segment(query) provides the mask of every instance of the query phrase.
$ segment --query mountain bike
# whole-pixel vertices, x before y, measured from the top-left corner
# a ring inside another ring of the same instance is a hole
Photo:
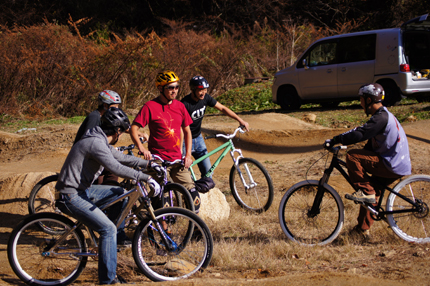
[[[337,191],[328,184],[329,177],[334,169],[338,170],[348,183],[353,186],[346,171],[346,163],[337,157],[339,152],[348,148],[345,146],[337,146],[327,150],[333,154],[329,167],[325,169],[323,176],[319,181],[313,180],[306,180],[293,185],[284,195],[280,203],[278,216],[281,227],[283,231],[289,239],[304,245],[322,245],[330,243],[339,235],[344,223],[344,205]],[[421,243],[430,243],[430,218],[429,213],[430,193],[430,175],[414,175],[402,179],[392,188],[383,183],[381,178],[373,177],[372,184],[377,184],[381,189],[381,195],[376,206],[365,203],[360,203],[370,211],[375,221],[383,220],[387,222],[396,235],[408,242]],[[386,191],[389,192],[385,209],[381,206]]]
[[[35,185],[30,193],[28,204],[29,215],[40,212],[47,212],[62,213],[55,205],[55,186],[58,179],[58,174],[55,174],[42,179]],[[189,192],[182,185],[168,181],[166,168],[164,165],[162,169],[164,173],[161,178],[163,182],[160,186],[163,190],[160,194],[160,199],[162,199],[161,206],[182,207],[194,211],[194,206],[192,198]],[[138,220],[143,219],[143,215],[137,210],[138,201],[126,218],[126,227],[133,227],[138,224]],[[136,186],[134,181],[129,179],[124,179],[118,184],[126,190],[130,190]],[[127,152],[127,155],[134,156],[133,152],[135,145],[132,144],[128,146],[121,146],[117,148],[120,152]],[[47,231],[50,231],[47,226],[40,225]]]
[[[134,260],[140,270],[150,279],[154,281],[168,281],[186,278],[207,267],[211,260],[213,252],[213,239],[209,229],[202,219],[190,210],[175,207],[163,208],[154,211],[147,190],[142,182],[137,182],[136,187],[117,198],[98,206],[103,210],[128,197],[127,205],[115,221],[117,228],[125,218],[136,202],[142,199],[139,209],[145,209],[145,217],[139,224],[134,231],[132,250]],[[74,221],[60,214],[43,212],[29,215],[14,228],[10,236],[7,249],[8,259],[13,271],[21,280],[30,285],[68,285],[77,279],[84,269],[89,257],[97,259],[98,255],[97,239],[94,232],[82,222]],[[48,233],[40,229],[40,223],[58,232]],[[199,233],[198,239],[192,234]]]
[[[272,203],[274,195],[273,185],[272,180],[268,172],[262,164],[253,158],[244,158],[241,150],[235,148],[232,140],[238,132],[245,133],[244,127],[240,126],[235,130],[233,134],[218,134],[210,136],[206,136],[205,139],[218,138],[223,138],[228,141],[192,163],[190,170],[193,180],[196,181],[196,176],[192,167],[216,153],[223,150],[206,175],[204,176],[209,177],[214,171],[224,157],[229,151],[233,161],[233,165],[230,171],[229,180],[230,187],[233,197],[240,207],[253,212],[260,213],[268,210]],[[236,152],[237,157],[234,156]]]

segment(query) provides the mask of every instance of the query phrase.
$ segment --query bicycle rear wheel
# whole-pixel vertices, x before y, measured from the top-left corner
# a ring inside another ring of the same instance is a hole
[[[272,203],[274,195],[273,184],[270,176],[264,166],[256,160],[251,158],[241,158],[238,165],[239,172],[234,165],[231,168],[229,180],[231,191],[236,202],[244,209],[258,213],[260,213],[268,210]],[[243,184],[247,184],[247,187]]]
[[[418,243],[426,243],[430,242],[430,218],[429,214],[430,196],[430,176],[424,175],[414,175],[400,181],[393,189],[395,193],[391,193],[388,197],[386,207],[387,211],[395,211],[413,209],[418,210],[415,212],[408,212],[391,214],[387,215],[388,222],[395,234],[406,241]],[[396,193],[403,195],[419,205],[418,209],[400,197],[396,195]]]
[[[32,214],[44,212],[50,212],[59,214],[63,214],[55,205],[55,186],[58,179],[58,174],[57,174],[46,177],[37,183],[33,188],[30,194],[28,204],[28,208],[29,214]],[[47,233],[54,234],[59,234],[58,229],[50,229],[49,225],[44,225],[40,221],[39,225],[41,229]]]
[[[159,230],[152,220],[145,220],[140,223],[135,232],[132,248],[134,259],[139,268],[147,277],[153,281],[171,281],[186,278],[192,275],[198,271],[207,267],[212,257],[213,251],[213,241],[212,236],[206,224],[194,213],[186,209],[180,208],[164,208],[154,211],[157,221],[165,221],[167,227],[165,231],[171,247],[167,247],[163,241]]]
[[[55,185],[58,179],[58,174],[55,174],[42,179],[34,186],[31,192],[29,197],[28,208],[29,214],[32,214],[40,212],[61,212],[55,208]]]
[[[283,231],[289,239],[304,245],[323,245],[332,242],[339,234],[342,228],[344,220],[344,207],[341,199],[337,192],[332,189],[329,185],[325,184],[323,197],[320,206],[318,215],[310,215],[310,211],[313,205],[318,189],[318,181],[312,180],[300,182],[291,187],[285,194],[281,200],[278,214],[281,227]]]
[[[58,241],[62,234],[52,235],[40,230],[39,224],[47,225],[52,229],[58,229],[60,233],[61,230],[70,229],[74,226],[73,222],[61,215],[50,213],[38,213],[26,218],[17,225],[12,232],[8,242],[7,252],[10,265],[15,273],[21,280],[30,285],[68,285],[77,279],[83,270],[87,262],[87,258],[76,254],[86,252],[86,248],[82,231],[78,229],[73,230],[69,235],[54,248],[52,248]]]

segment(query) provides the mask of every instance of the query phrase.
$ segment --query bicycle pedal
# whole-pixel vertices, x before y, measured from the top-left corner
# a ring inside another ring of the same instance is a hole
[[[371,204],[369,204],[365,202],[354,201],[355,204],[359,204],[363,206],[364,207],[366,207],[370,205]]]

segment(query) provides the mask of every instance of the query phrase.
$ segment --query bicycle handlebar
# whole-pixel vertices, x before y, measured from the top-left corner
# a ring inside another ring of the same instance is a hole
[[[323,147],[326,149],[326,150],[332,153],[336,154],[341,150],[346,150],[347,148],[347,146],[343,145],[339,145],[341,146],[334,146],[330,148]]]
[[[246,132],[246,130],[244,130],[244,126],[242,125],[235,130],[233,134],[218,134],[207,136],[206,135],[205,139],[210,139],[220,137],[222,137],[228,140],[234,138],[238,132],[242,133],[242,134]]]
[[[164,160],[158,155],[152,154],[153,158],[158,160],[162,162],[162,166],[165,167],[180,163],[181,163],[182,165],[183,161],[182,159],[177,159],[173,161],[170,161]]]
[[[121,152],[133,150],[135,147],[135,145],[133,144],[128,145],[130,146],[121,146],[117,147],[117,150]],[[145,141],[143,137],[141,137],[139,138],[142,144],[145,143],[147,143],[147,141]]]
[[[132,144],[128,146],[123,146],[117,147],[117,150],[121,152],[128,151],[129,151],[135,148],[135,146],[136,145]]]

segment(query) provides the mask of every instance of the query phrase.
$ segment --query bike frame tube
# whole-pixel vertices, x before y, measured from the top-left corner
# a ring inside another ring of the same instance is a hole
[[[223,149],[225,149],[214,163],[208,172],[205,176],[208,176],[213,173],[213,172],[218,165],[228,152],[234,148],[234,146],[231,140],[229,140],[223,144],[207,154],[194,161],[193,162],[189,168],[192,176],[193,180],[196,181],[196,177],[192,167],[209,157]]]
[[[139,188],[134,188],[126,193],[125,193],[114,200],[106,203],[98,207],[103,210],[124,199],[127,197],[129,197],[127,204],[120,215],[117,219],[116,226],[118,227],[122,221],[123,221],[137,199],[141,196],[145,199],[149,200],[147,192],[145,188],[138,182],[137,185]],[[73,226],[63,234],[49,250],[45,251],[45,256],[56,256],[69,255],[69,253],[63,253],[59,254],[51,251],[51,250],[56,248],[58,244],[65,240],[70,233],[74,230],[82,225],[84,225],[89,233],[90,233],[91,239],[95,246],[97,247],[95,236],[93,231],[87,227],[81,222],[75,221]],[[167,236],[162,227],[160,223],[156,220],[154,215],[154,211],[152,207],[149,202],[148,210],[151,220],[156,222],[156,227],[161,234],[162,239],[165,244],[170,251],[175,250],[175,243]],[[98,254],[88,252],[84,253],[72,253],[73,255],[80,256],[97,256]]]
[[[308,215],[312,217],[318,215],[320,211],[320,203],[321,205],[324,190],[323,185],[328,182],[330,176],[333,170],[334,169],[338,170],[345,179],[350,185],[354,189],[355,189],[348,175],[342,166],[346,167],[346,163],[338,158],[336,153],[335,155],[336,157],[332,159],[330,166],[325,170],[323,177],[319,180],[318,190],[313,204],[308,214]],[[364,205],[370,211],[377,216],[382,215],[398,213],[419,212],[419,210],[414,208],[392,211],[385,211],[379,212],[376,210],[381,209],[382,202],[386,190],[393,193],[412,205],[416,208],[419,206],[414,202],[401,194],[395,192],[389,187],[384,184],[379,183],[375,182],[383,187],[380,198],[376,206],[368,205]]]
[[[108,202],[102,205],[98,206],[101,210],[104,210],[109,207],[120,201],[124,200],[127,196],[129,198],[127,204],[121,214],[116,220],[115,223],[117,227],[118,227],[125,218],[135,202],[136,202],[140,195],[140,193],[138,189],[137,188],[133,188],[133,189],[122,195],[121,195],[114,200]]]
[[[98,207],[103,210],[124,199],[127,197],[129,197],[128,203],[122,212],[118,220],[118,217],[116,223],[117,228],[125,218],[128,213],[140,195],[139,191],[135,188],[120,196],[116,199]],[[55,247],[65,239],[66,239],[69,234],[75,229],[83,225],[80,221],[75,221],[73,227],[64,233],[58,240],[50,249],[55,249]],[[94,233],[93,231],[84,225],[86,229],[89,233],[92,241],[97,248],[97,244]],[[93,254],[84,254],[87,256],[91,256]],[[48,252],[52,254],[57,255],[54,253]]]

